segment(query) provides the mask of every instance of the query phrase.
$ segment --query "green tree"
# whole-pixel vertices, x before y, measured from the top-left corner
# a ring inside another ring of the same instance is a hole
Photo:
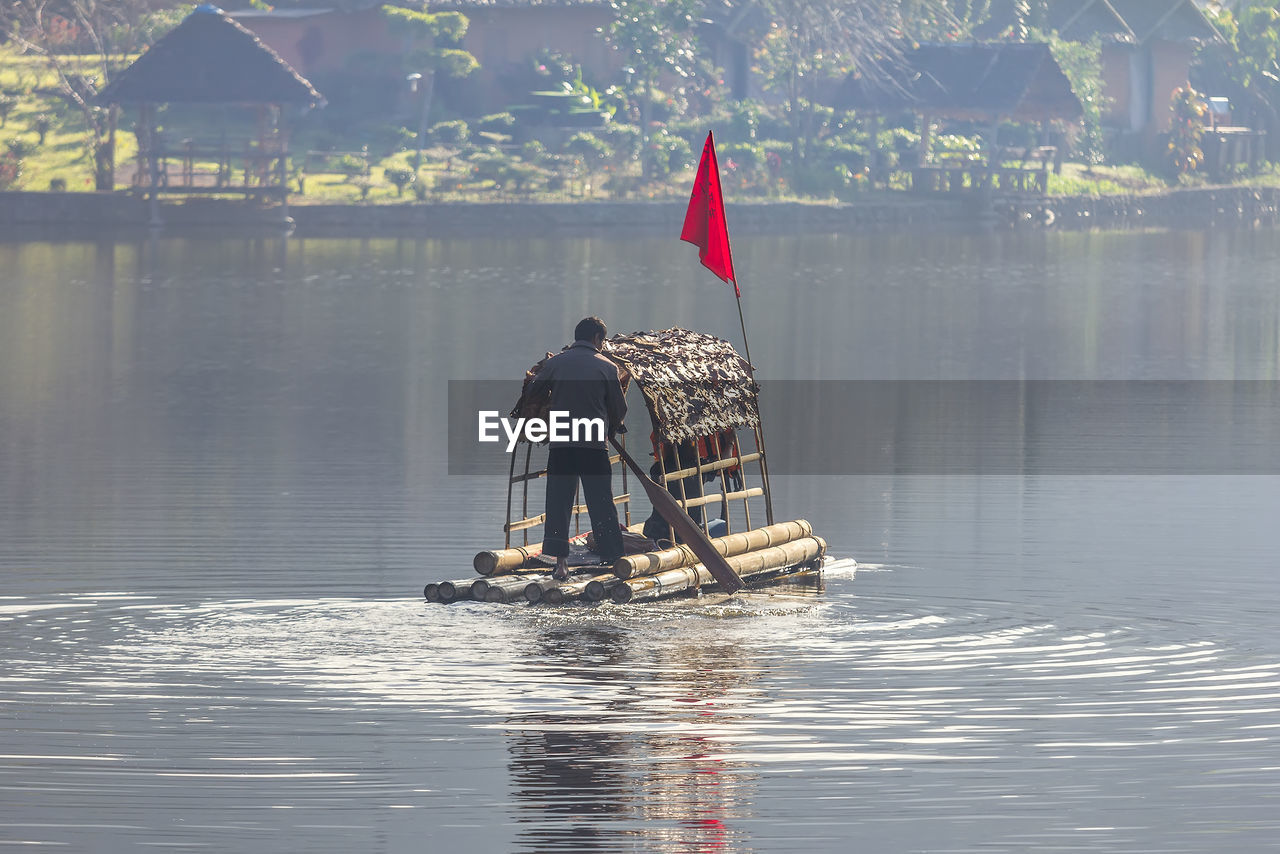
[[[420,165],[420,154],[434,93],[434,86],[437,75],[456,78],[467,76],[480,67],[474,56],[459,46],[466,33],[470,21],[459,12],[425,12],[394,6],[382,6],[382,12],[392,32],[404,36],[405,46],[402,57],[403,69],[406,73],[417,75],[415,85],[420,101],[418,153],[415,157],[414,170]]]
[[[87,132],[87,146],[93,166],[95,185],[98,190],[114,189],[114,155],[117,112],[115,108],[101,109],[93,103],[93,96],[105,86],[114,72],[124,64],[122,34],[131,33],[152,10],[153,3],[143,0],[5,0],[9,38],[26,51],[43,57],[54,74],[63,97],[81,113]],[[73,63],[66,52],[69,46],[80,49],[77,60],[87,59],[93,71],[87,71],[83,61]],[[76,34],[76,42],[70,46],[66,42],[68,31]]]
[[[1273,3],[1262,0],[1243,0],[1233,10],[1220,3],[1206,9],[1210,20],[1224,37],[1225,45],[1207,45],[1199,54],[1195,75],[1197,86],[1210,94],[1227,94],[1238,112],[1244,114],[1243,123],[1266,127],[1269,159],[1275,159],[1280,147],[1275,137],[1280,130],[1280,12]]]
[[[812,153],[817,132],[817,105],[823,90],[854,69],[869,78],[891,86],[889,71],[901,62],[904,37],[920,25],[931,30],[956,27],[955,18],[945,0],[759,0],[769,17],[769,28],[754,58],[765,88],[781,98],[790,123],[793,156],[792,165],[798,175],[805,168]]]
[[[697,56],[695,28],[697,5],[691,0],[610,0],[617,17],[606,32],[607,41],[619,51],[631,74],[631,84],[627,96],[636,109],[640,126],[642,151],[649,151],[650,111],[654,91],[661,76],[667,75],[677,79],[691,79],[698,74],[700,66]],[[650,157],[643,158],[643,167],[648,175]]]
[[[1042,37],[1049,45],[1052,54],[1071,84],[1073,90],[1081,104],[1083,113],[1080,132],[1075,144],[1075,155],[1087,165],[1092,166],[1102,163],[1104,159],[1104,139],[1102,129],[1102,112],[1107,100],[1103,94],[1103,89],[1100,39],[1096,36],[1086,42],[1074,42],[1062,40],[1054,34]]]

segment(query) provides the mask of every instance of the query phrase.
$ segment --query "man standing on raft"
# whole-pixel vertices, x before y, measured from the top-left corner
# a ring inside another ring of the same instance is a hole
[[[548,459],[543,556],[557,559],[553,577],[560,581],[568,577],[569,525],[577,483],[580,478],[598,553],[606,564],[615,562],[623,553],[622,535],[612,494],[611,469],[605,437],[586,430],[586,436],[574,435],[567,441],[551,441]],[[567,412],[570,419],[598,419],[608,426],[608,435],[626,431],[622,423],[627,410],[616,365],[600,352],[608,331],[603,321],[593,315],[576,324],[574,345],[545,362],[528,387],[526,398],[536,400],[550,387],[550,411]]]

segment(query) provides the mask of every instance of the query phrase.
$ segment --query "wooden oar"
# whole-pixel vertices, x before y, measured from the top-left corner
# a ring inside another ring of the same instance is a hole
[[[623,460],[642,484],[654,508],[659,514],[685,542],[726,592],[734,593],[743,587],[743,581],[729,565],[703,532],[669,492],[650,478],[620,444],[616,438],[611,437],[611,441]]]

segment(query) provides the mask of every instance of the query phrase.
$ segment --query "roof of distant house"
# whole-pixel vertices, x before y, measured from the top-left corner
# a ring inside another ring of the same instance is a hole
[[[1154,40],[1178,42],[1189,41],[1219,42],[1223,39],[1193,0],[1054,0],[1046,6],[1043,27],[1067,40],[1084,41],[1096,36],[1106,41],[1139,44]],[[974,30],[982,37],[996,37],[1012,23],[1014,16],[1011,0],[994,0],[989,18]]]
[[[305,78],[243,26],[216,7],[206,4],[199,7],[116,77],[95,99],[99,103],[209,103],[232,104],[320,104],[325,100]]]
[[[1011,118],[1025,120],[1080,119],[1082,106],[1046,44],[1036,43],[969,43],[924,44],[906,52],[899,67],[890,71],[886,80],[875,80],[850,74],[834,99],[838,108],[880,111],[910,109],[956,118],[972,119]]]

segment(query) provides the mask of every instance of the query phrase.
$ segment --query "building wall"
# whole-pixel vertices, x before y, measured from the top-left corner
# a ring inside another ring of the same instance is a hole
[[[1167,131],[1171,125],[1170,100],[1173,90],[1188,83],[1189,68],[1193,59],[1193,49],[1187,44],[1156,40],[1145,45],[1105,44],[1102,50],[1103,95],[1110,100],[1104,112],[1104,124],[1128,132],[1155,134]]]
[[[610,8],[537,6],[468,11],[469,29],[461,47],[476,56],[481,68],[462,81],[436,81],[441,93],[473,113],[492,112],[515,103],[526,103],[529,90],[536,86],[532,61],[542,49],[566,54],[582,66],[585,78],[599,85],[617,80],[622,63],[600,33],[614,18]],[[343,69],[354,55],[372,52],[388,57],[400,54],[405,42],[391,33],[377,8],[353,12],[332,11],[314,15],[252,14],[236,17],[237,21],[255,34],[305,77]]]
[[[480,69],[456,86],[458,93],[472,104],[476,112],[490,112],[515,103],[527,103],[528,91],[538,84],[532,72],[534,58],[544,49],[569,56],[582,66],[584,78],[601,86],[618,78],[622,64],[620,57],[608,45],[600,30],[608,27],[614,17],[611,9],[600,7],[571,7],[533,6],[467,12],[470,25],[462,46],[480,62]]]
[[[1172,122],[1172,114],[1170,107],[1172,93],[1175,89],[1189,85],[1188,75],[1193,56],[1193,49],[1187,44],[1158,41],[1150,45],[1152,68],[1151,124],[1153,131],[1162,133],[1170,129]]]
[[[266,14],[235,16],[236,21],[251,31],[305,77],[320,72],[341,70],[354,54],[369,51],[385,54],[396,54],[402,50],[403,41],[390,33],[380,11],[376,8],[352,12],[331,11],[300,17]]]

